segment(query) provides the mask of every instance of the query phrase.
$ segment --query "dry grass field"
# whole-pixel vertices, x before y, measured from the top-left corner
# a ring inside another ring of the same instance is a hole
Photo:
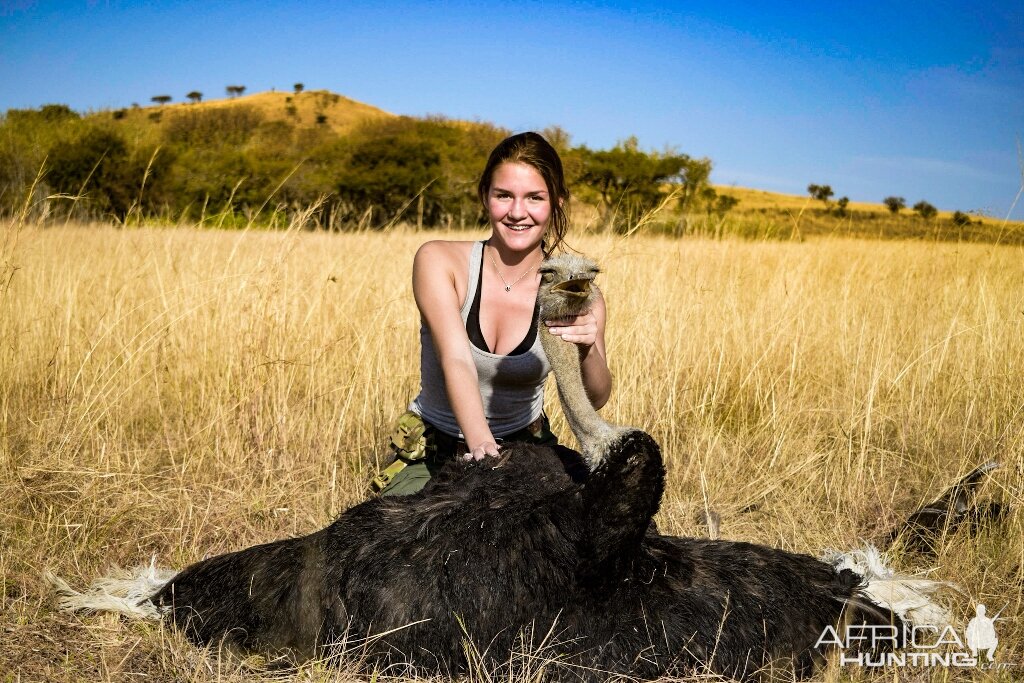
[[[95,225],[45,229],[7,225],[0,244],[0,681],[336,681],[357,679],[352,669],[316,662],[291,672],[198,650],[162,625],[59,613],[41,573],[48,568],[79,586],[109,568],[147,562],[178,568],[209,555],[319,528],[365,496],[392,422],[418,386],[418,319],[408,281],[415,246],[438,233],[222,232],[186,228],[121,230]],[[887,531],[963,473],[991,457],[1003,462],[982,493],[1020,508],[1024,477],[1024,254],[1019,247],[946,243],[825,239],[790,242],[587,236],[573,245],[599,260],[610,313],[608,341],[616,387],[605,417],[649,430],[664,446],[669,484],[657,523],[667,534],[704,534],[697,515],[707,506],[721,514],[723,536],[817,554],[827,548],[852,548]],[[1019,514],[972,537],[962,531],[943,537],[933,559],[893,550],[894,566],[958,584],[945,598],[965,622],[977,601],[1000,613],[998,661],[1022,666],[1000,670],[900,669],[877,673],[832,665],[815,680],[1018,680],[1024,677],[1024,535]],[[551,392],[548,400],[556,431],[570,438]],[[492,681],[487,671],[475,671],[469,680]],[[517,677],[533,681],[536,666]]]

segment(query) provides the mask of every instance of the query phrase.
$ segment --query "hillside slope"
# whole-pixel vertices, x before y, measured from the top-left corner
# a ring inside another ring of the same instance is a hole
[[[309,127],[326,126],[336,133],[345,134],[356,126],[369,120],[391,118],[395,115],[378,108],[326,90],[316,90],[297,93],[271,91],[236,97],[216,99],[198,102],[181,102],[117,110],[114,115],[127,123],[140,123],[151,121],[161,124],[179,114],[193,111],[244,106],[256,110],[268,121],[287,121],[298,127]],[[105,112],[96,115],[109,115]]]
[[[739,202],[735,210],[742,212],[758,211],[757,212],[795,215],[802,211],[812,211],[822,209],[825,204],[806,195],[796,195],[732,186],[715,186],[715,190],[720,194],[735,197]],[[892,216],[887,207],[881,203],[861,202],[850,201],[846,210],[852,214],[873,215],[884,217]],[[995,225],[1004,223],[1003,218],[971,214],[971,219],[989,225]],[[898,213],[902,216],[912,217],[917,215],[911,208],[905,208]],[[952,217],[954,211],[939,211],[938,217],[948,219]]]
[[[392,118],[396,115],[376,107],[327,90],[315,90],[298,93],[271,91],[229,98],[212,99],[195,103],[181,102],[119,110],[115,113],[124,123],[139,125],[152,129],[154,123],[158,129],[178,114],[198,110],[244,106],[256,110],[268,121],[286,121],[300,128],[313,128],[325,126],[335,133],[345,134],[360,124],[371,120]],[[736,209],[741,213],[753,212],[784,215],[796,214],[803,210],[821,209],[823,205],[805,195],[796,195],[732,186],[716,186],[715,190],[721,195],[733,196],[740,201]],[[887,207],[880,203],[862,202],[851,202],[846,209],[852,214],[889,215]],[[999,217],[972,216],[973,219],[988,224],[1003,223]],[[952,211],[939,211],[940,218],[951,218]],[[910,216],[915,213],[908,208],[900,214]],[[96,115],[107,115],[106,111]],[[474,124],[464,122],[468,127]]]

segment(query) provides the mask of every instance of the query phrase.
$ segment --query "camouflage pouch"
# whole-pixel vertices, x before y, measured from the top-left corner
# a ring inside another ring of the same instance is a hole
[[[395,460],[371,480],[371,488],[377,492],[383,491],[391,482],[397,474],[403,470],[410,464],[423,460],[427,456],[428,450],[426,431],[426,426],[421,417],[415,412],[407,411],[397,421],[395,430],[390,438],[390,445],[395,454]]]
[[[427,449],[426,426],[421,417],[416,412],[408,411],[398,418],[395,430],[391,437],[391,445],[398,458],[410,462],[421,460],[426,457]]]

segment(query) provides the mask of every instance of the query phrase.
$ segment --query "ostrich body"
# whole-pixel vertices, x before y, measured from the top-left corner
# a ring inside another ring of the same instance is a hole
[[[838,624],[848,606],[859,604],[876,623],[891,624],[889,611],[874,608],[860,591],[861,576],[807,556],[745,543],[669,537],[647,532],[664,490],[664,471],[658,443],[640,430],[607,425],[593,410],[583,388],[577,347],[554,337],[541,325],[542,342],[554,371],[564,411],[581,444],[589,473],[582,483],[569,479],[558,454],[545,447],[506,443],[499,458],[473,463],[453,460],[419,495],[372,499],[343,512],[332,525],[307,536],[261,545],[201,561],[180,572],[150,599],[195,641],[306,657],[329,653],[345,644],[376,664],[405,661],[426,672],[460,673],[468,668],[466,639],[472,640],[488,670],[508,665],[510,653],[543,645],[539,656],[552,658],[551,677],[601,680],[614,673],[646,678],[700,669],[744,678],[770,661],[784,660],[802,674],[810,670],[818,655],[815,645],[824,628]],[[564,256],[543,263],[540,316],[550,320],[586,310],[596,267],[585,259]]]

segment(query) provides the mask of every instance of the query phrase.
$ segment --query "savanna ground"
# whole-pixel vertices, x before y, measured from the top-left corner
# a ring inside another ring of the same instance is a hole
[[[46,228],[4,226],[0,277],[0,681],[333,681],[372,677],[319,662],[289,672],[196,649],[162,625],[60,613],[42,572],[49,568],[79,587],[109,568],[147,562],[180,568],[202,557],[320,528],[347,507],[364,499],[392,422],[415,392],[418,381],[418,319],[408,282],[415,247],[429,237],[466,238],[466,233],[222,232],[186,228],[122,230],[86,225]],[[669,484],[657,523],[666,534],[706,534],[698,519],[706,506],[721,514],[721,535],[816,554],[827,548],[852,548],[885,532],[968,470],[993,457],[1002,463],[982,494],[1019,507],[1024,477],[1024,254],[1019,246],[822,238],[799,242],[587,236],[573,245],[599,260],[610,313],[608,345],[616,387],[605,418],[649,430],[663,445]],[[1024,535],[1018,514],[973,536],[960,532],[943,536],[934,559],[893,550],[895,567],[957,584],[945,597],[964,625],[977,601],[1000,613],[998,661],[1024,664]],[[1024,668],[958,672],[943,668],[889,670],[880,674],[830,665],[816,680],[1018,680]],[[514,677],[531,681],[543,664],[526,656]],[[552,392],[548,406],[558,432],[571,439]],[[469,680],[491,681],[487,671],[473,670]]]

